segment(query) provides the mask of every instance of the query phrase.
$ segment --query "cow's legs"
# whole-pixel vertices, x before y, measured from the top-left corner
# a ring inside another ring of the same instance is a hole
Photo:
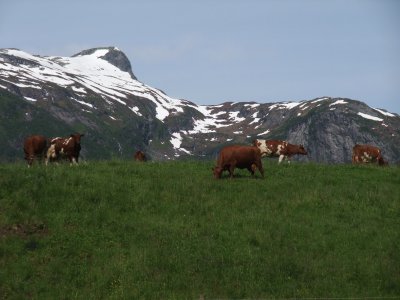
[[[233,177],[233,175],[235,167],[235,163],[232,163],[229,167],[228,172],[229,170],[230,176],[231,180]]]
[[[78,165],[77,159],[73,156],[71,158],[70,156],[70,161],[71,165]]]
[[[24,149],[25,157],[23,158],[27,161],[28,167],[30,167],[32,163],[32,159],[30,154]]]
[[[27,158],[28,164],[28,168],[30,168],[32,166],[34,158],[34,156],[30,156]]]
[[[251,167],[249,167],[247,168],[250,173],[251,173],[252,177],[254,177],[255,173],[255,171],[257,167],[255,164],[252,164]]]
[[[263,178],[264,178],[264,171],[262,165],[261,159],[257,160],[255,164],[253,164],[254,167],[255,165],[258,169]]]
[[[278,164],[279,164],[285,159],[285,155],[281,154],[279,157],[279,159]]]

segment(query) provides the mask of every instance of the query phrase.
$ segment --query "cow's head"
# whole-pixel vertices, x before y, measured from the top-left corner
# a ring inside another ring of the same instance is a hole
[[[378,160],[378,164],[381,166],[388,166],[388,162],[383,159],[383,157],[380,157]]]
[[[305,149],[303,145],[299,145],[298,150],[298,154],[307,155],[307,151]]]
[[[221,177],[222,171],[223,173],[223,168],[219,167],[216,167],[212,168],[215,180],[216,179],[220,179]]]
[[[85,136],[84,135],[84,134],[75,133],[77,134],[71,134],[70,137],[73,138],[76,144],[80,144],[81,137]]]
[[[263,144],[257,139],[256,138],[253,142],[253,146],[258,147],[259,147]]]

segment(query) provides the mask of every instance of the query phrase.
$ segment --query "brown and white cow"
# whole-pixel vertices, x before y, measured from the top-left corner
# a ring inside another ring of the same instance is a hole
[[[261,152],[262,157],[279,157],[279,164],[285,159],[290,163],[291,157],[293,155],[299,154],[303,155],[307,155],[307,152],[303,146],[304,145],[299,145],[291,144],[286,141],[278,140],[269,140],[257,139],[253,141],[253,145],[259,148]]]
[[[45,137],[41,135],[33,135],[31,136],[26,138],[24,142],[24,147],[23,147],[25,155],[25,159],[28,163],[28,168],[32,165],[35,158],[39,160],[40,160],[44,159],[46,155],[47,145],[47,141]]]
[[[234,169],[237,168],[244,169],[248,169],[251,173],[253,177],[256,169],[258,169],[263,178],[264,176],[264,171],[262,166],[261,157],[261,151],[256,147],[250,146],[234,145],[231,146],[227,146],[221,149],[217,161],[217,166],[213,168],[214,177],[217,179],[221,178],[221,173],[226,170],[230,173],[230,178],[233,178]]]
[[[380,166],[389,164],[384,160],[380,149],[377,147],[369,145],[364,145],[356,144],[353,148],[352,159],[352,163],[354,164],[369,163],[376,163]]]
[[[134,155],[134,159],[135,161],[144,162],[146,161],[146,157],[143,151],[137,150],[139,151],[136,151]]]
[[[80,142],[81,138],[84,134],[75,133],[77,134],[71,134],[70,137],[64,138],[59,137],[51,139],[49,148],[48,148],[46,160],[46,166],[49,160],[58,160],[62,157],[68,158],[71,164],[76,164],[78,163],[81,146]]]

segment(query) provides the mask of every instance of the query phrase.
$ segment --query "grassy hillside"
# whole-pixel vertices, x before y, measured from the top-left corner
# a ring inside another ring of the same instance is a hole
[[[75,101],[61,101],[52,104],[53,111],[49,112],[45,106],[50,104],[45,102],[37,105],[25,100],[21,97],[16,96],[9,92],[0,89],[0,140],[2,144],[0,151],[0,162],[15,162],[23,159],[23,143],[26,137],[36,134],[44,135],[49,138],[54,137],[67,137],[72,133],[78,132],[86,134],[82,141],[82,157],[93,159],[109,159],[115,157],[131,158],[136,150],[145,148],[143,140],[143,133],[147,131],[156,141],[166,130],[160,126],[161,122],[155,121],[151,123],[152,129],[139,128],[137,119],[131,116],[128,121],[120,122],[114,122],[104,110],[100,110],[96,113],[85,113],[84,118],[75,113],[76,109],[81,114],[81,109],[74,108]],[[118,111],[117,115],[127,115],[126,111]],[[68,113],[63,114],[64,107],[68,107]],[[95,100],[89,99],[89,103]]]
[[[142,164],[122,161],[91,162],[77,167],[66,165],[28,168],[21,164],[0,164],[0,298],[69,299],[113,299],[252,298],[391,297],[400,295],[400,171],[398,167],[382,168],[364,166],[297,164],[277,166],[276,162],[265,161],[266,178],[251,179],[247,171],[238,171],[235,179],[213,180],[211,170],[213,162],[171,162]]]
[[[70,133],[75,131],[71,127],[58,121],[50,115],[43,109],[34,105],[29,102],[6,91],[0,89],[0,141],[2,142],[2,146],[0,150],[0,162],[9,161],[7,162],[14,161],[18,158],[23,158],[23,142],[26,137],[33,134],[44,134],[47,136],[59,136],[55,133],[59,132],[63,133],[66,132]]]

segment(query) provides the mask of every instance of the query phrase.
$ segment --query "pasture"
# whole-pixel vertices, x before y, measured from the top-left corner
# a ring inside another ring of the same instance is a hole
[[[124,161],[109,161],[91,162],[72,167],[66,165],[44,167],[36,165],[29,169],[23,164],[0,164],[0,299],[139,299],[260,298],[333,298],[400,297],[400,169],[396,167],[303,164],[298,163],[278,165],[276,160],[263,159],[266,178],[252,179],[247,170],[235,170],[236,178],[230,181],[225,172],[222,180],[215,180],[212,175],[213,161],[184,161],[139,163]]]

